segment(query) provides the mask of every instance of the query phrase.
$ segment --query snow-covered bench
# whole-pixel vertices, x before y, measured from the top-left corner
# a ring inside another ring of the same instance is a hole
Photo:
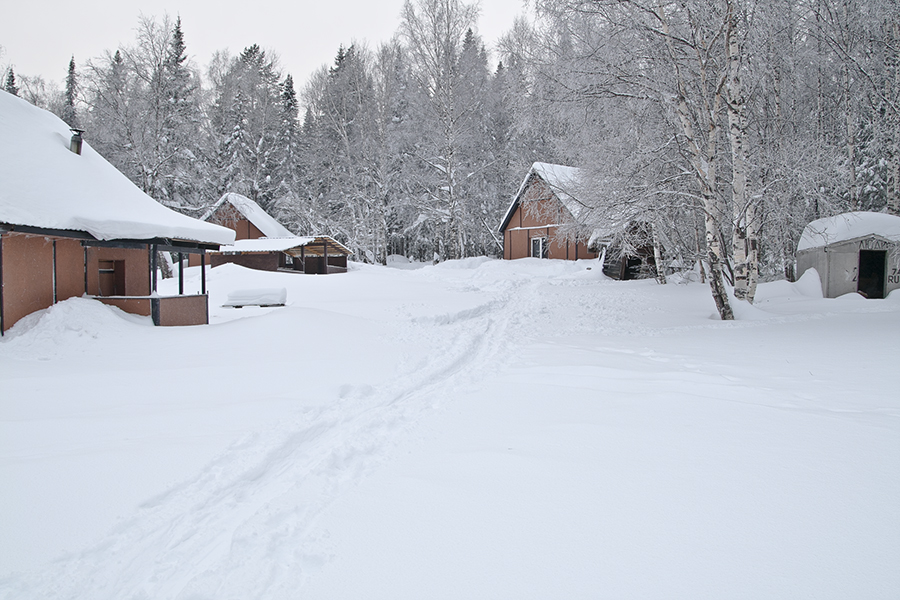
[[[241,308],[245,306],[252,306],[269,307],[284,306],[286,302],[287,294],[286,288],[268,288],[266,289],[255,289],[239,290],[229,293],[227,301],[222,305],[228,307]]]

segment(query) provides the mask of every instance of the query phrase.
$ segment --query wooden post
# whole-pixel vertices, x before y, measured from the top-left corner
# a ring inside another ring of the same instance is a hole
[[[323,242],[323,250],[324,274],[328,274],[328,260],[327,245],[327,241]]]
[[[205,256],[205,250],[201,255],[201,292],[204,296],[206,293],[206,278],[205,269],[206,265]]]
[[[52,303],[56,304],[58,300],[57,279],[57,245],[56,240],[53,240],[52,245],[53,256],[52,271],[53,296]]]
[[[0,232],[0,338],[4,335],[5,326],[4,317],[3,287],[3,232]]]
[[[154,294],[157,292],[157,263],[158,259],[157,244],[150,244],[150,259],[151,281],[151,293]]]
[[[179,251],[178,255],[179,269],[179,295],[184,295],[184,289],[183,266],[183,253]]]

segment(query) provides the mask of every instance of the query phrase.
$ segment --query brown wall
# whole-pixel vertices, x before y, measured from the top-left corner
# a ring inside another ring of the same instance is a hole
[[[201,254],[195,254],[187,254],[185,261],[185,267],[190,267],[201,266]],[[207,254],[207,258],[205,263],[208,267],[210,263],[209,258]],[[177,260],[175,264],[177,270]]]
[[[60,238],[56,240],[56,300],[60,302],[69,298],[82,296],[85,292],[84,263],[85,250],[79,240]]]
[[[15,233],[7,233],[0,236],[2,258],[3,314],[3,329],[7,330],[23,317],[35,311],[47,308],[53,304],[53,246],[51,238]]]
[[[159,326],[180,326],[208,324],[208,301],[206,295],[185,295],[183,296],[162,297],[158,299],[159,305]]]
[[[211,267],[215,267],[227,263],[232,263],[256,270],[273,271],[277,270],[279,263],[279,258],[280,252],[273,252],[269,253],[222,254],[209,254]]]
[[[105,304],[117,307],[128,313],[144,316],[151,316],[151,298],[132,298],[110,297],[97,297],[96,299]]]
[[[559,203],[554,199],[533,200],[526,208],[520,203],[513,214],[504,233],[504,259],[512,260],[530,256],[530,239],[536,237],[546,237],[550,241],[548,258],[570,260],[596,258],[597,254],[588,251],[585,241],[568,241],[563,237],[557,238],[557,228],[548,225],[562,222],[569,217],[562,213]],[[538,197],[549,191],[541,180],[533,180],[532,186],[523,193],[523,198],[534,196]]]
[[[236,232],[236,240],[247,239],[258,239],[265,236],[258,228],[251,223],[229,204],[223,204],[207,221],[232,229]]]
[[[54,273],[53,250],[56,245],[56,299],[60,301],[85,294],[85,274],[89,295],[97,295],[100,278],[99,269],[100,261],[121,261],[124,265],[124,292],[131,296],[150,296],[149,267],[149,250],[93,247],[84,248],[80,240],[57,238],[11,232],[0,235],[0,256],[2,260],[2,293],[3,329],[7,330],[23,317],[35,311],[50,307],[54,301]],[[183,296],[155,299],[159,304],[161,325],[194,325],[208,323],[207,296]],[[149,297],[139,298],[103,297],[99,300],[133,314],[151,316],[153,300]],[[84,268],[86,254],[89,268]]]
[[[150,295],[149,251],[147,248],[135,249],[96,247],[87,247],[87,294],[92,295],[100,295],[100,279],[99,275],[100,261],[124,261],[125,279],[125,290],[117,295],[140,296]]]

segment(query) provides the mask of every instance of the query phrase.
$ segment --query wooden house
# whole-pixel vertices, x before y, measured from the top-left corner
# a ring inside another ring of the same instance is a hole
[[[579,218],[586,207],[573,195],[578,184],[579,169],[567,166],[536,162],[531,167],[502,220],[499,229],[503,239],[503,258],[509,260],[530,257],[571,260],[597,258],[598,254],[588,249],[588,240],[592,232],[579,225]]]
[[[603,258],[603,272],[609,277],[622,280],[654,276],[654,255],[648,225],[632,220],[607,224],[601,228],[587,225],[589,207],[575,196],[579,189],[580,170],[573,167],[537,162],[531,167],[503,218],[499,229],[503,237],[503,259],[516,259],[528,257],[570,260]]]
[[[346,272],[348,258],[352,253],[347,247],[328,236],[296,236],[266,212],[253,200],[237,193],[230,192],[223,195],[200,220],[218,223],[235,231],[236,239],[235,243],[222,248],[219,252],[210,253],[210,263],[212,267],[227,263],[233,263],[259,270],[274,271],[278,270],[310,274],[329,274]],[[194,259],[193,265],[199,264],[198,259]]]
[[[885,298],[892,291],[900,288],[900,217],[881,213],[861,212],[850,212],[810,222],[802,233],[797,252],[797,272],[799,276],[809,269],[815,269],[820,277],[823,295],[827,298],[833,298],[850,293],[858,293],[867,298],[878,299]]]
[[[58,117],[6,92],[0,92],[0,334],[28,314],[74,296],[89,296],[132,313],[151,317],[156,325],[186,325],[207,323],[208,311],[204,284],[203,294],[162,297],[156,294],[156,258],[158,250],[199,255],[234,241],[234,232],[172,211],[147,196],[82,140],[82,131],[72,130]]]

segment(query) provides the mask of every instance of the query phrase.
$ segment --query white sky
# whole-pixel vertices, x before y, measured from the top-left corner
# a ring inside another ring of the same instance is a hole
[[[332,62],[340,44],[346,46],[355,41],[365,41],[373,48],[396,33],[403,0],[345,0],[333,3],[320,0],[279,1],[257,0],[248,2],[197,0],[85,0],[53,0],[49,3],[32,0],[15,0],[15,8],[5,7],[0,22],[0,69],[12,64],[17,75],[42,75],[47,80],[63,82],[70,56],[74,55],[78,65],[108,49],[132,44],[139,13],[160,18],[166,13],[181,16],[189,55],[198,67],[204,68],[215,50],[228,48],[234,55],[255,42],[279,55],[284,72],[292,74],[299,91],[312,72],[323,64]],[[478,30],[489,48],[512,24],[515,17],[525,11],[523,0],[482,0]]]

